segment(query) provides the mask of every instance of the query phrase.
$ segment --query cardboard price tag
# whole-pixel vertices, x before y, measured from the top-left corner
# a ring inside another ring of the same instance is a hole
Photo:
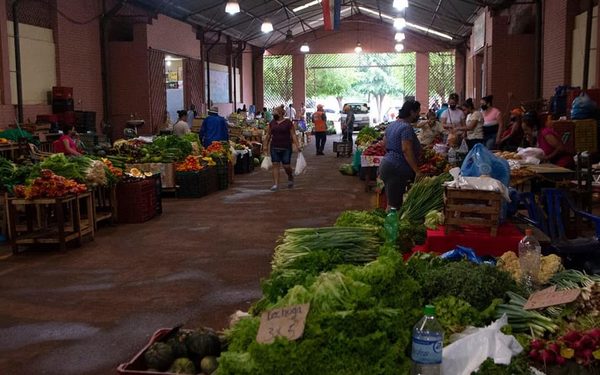
[[[576,300],[581,293],[581,289],[556,290],[556,286],[550,287],[532,294],[530,296],[524,307],[525,310],[530,310],[543,308],[572,302]]]
[[[284,337],[291,341],[296,340],[302,336],[304,331],[307,316],[310,308],[310,304],[303,304],[301,305],[295,305],[282,308],[265,311],[261,316],[261,320],[256,340],[260,343],[268,344],[274,342],[276,337]]]

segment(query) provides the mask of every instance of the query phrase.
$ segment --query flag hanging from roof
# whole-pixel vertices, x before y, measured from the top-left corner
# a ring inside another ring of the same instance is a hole
[[[341,0],[322,0],[321,2],[323,13],[324,29],[328,31],[338,31],[339,29],[341,18]]]

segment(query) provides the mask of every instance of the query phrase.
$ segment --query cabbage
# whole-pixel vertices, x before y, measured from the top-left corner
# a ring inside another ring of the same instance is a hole
[[[442,212],[435,210],[431,210],[426,214],[425,219],[424,225],[429,229],[435,230],[438,226],[443,224],[444,222],[444,215]]]

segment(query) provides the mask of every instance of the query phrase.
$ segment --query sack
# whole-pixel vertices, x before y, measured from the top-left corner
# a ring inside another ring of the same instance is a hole
[[[461,167],[461,172],[462,176],[474,177],[478,177],[482,175],[486,175],[498,180],[507,187],[509,186],[510,176],[510,168],[508,162],[505,160],[496,156],[491,152],[482,144],[476,144],[473,148],[467,155]]]
[[[261,168],[265,170],[269,170],[272,166],[271,156],[265,156],[261,164]]]
[[[306,170],[307,164],[302,152],[299,152],[298,155],[294,174],[297,176],[305,172]]]
[[[594,118],[597,107],[597,105],[586,93],[582,93],[582,94],[574,99],[572,105],[571,115],[571,119],[585,119]]]

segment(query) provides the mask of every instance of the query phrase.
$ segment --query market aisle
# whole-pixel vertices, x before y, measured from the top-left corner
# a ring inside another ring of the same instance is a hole
[[[157,328],[183,323],[189,326],[203,325],[221,329],[227,324],[228,316],[238,309],[245,310],[261,295],[259,281],[269,273],[271,256],[276,240],[286,228],[331,225],[342,210],[371,208],[372,195],[364,192],[362,183],[357,178],[342,176],[338,171],[338,165],[351,159],[337,159],[330,151],[333,143],[329,138],[326,156],[315,156],[314,139],[305,152],[309,168],[307,174],[298,177],[295,189],[270,192],[271,174],[261,170],[245,175],[237,175],[235,184],[228,190],[199,199],[179,200],[172,198],[163,200],[163,215],[143,224],[102,227],[94,241],[62,253],[55,251],[28,252],[15,257],[4,247],[0,253],[0,374],[112,374],[118,363],[128,360]]]

